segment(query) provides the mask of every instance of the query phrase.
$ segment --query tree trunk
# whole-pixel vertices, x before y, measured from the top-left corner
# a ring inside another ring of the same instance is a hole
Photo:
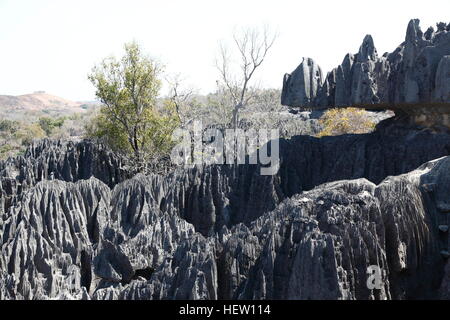
[[[235,130],[238,126],[239,118],[239,110],[241,106],[241,104],[237,104],[233,110],[232,115],[232,125]]]

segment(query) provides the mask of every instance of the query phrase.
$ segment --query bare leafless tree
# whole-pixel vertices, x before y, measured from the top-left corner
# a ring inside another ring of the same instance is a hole
[[[249,84],[256,71],[264,61],[269,51],[273,45],[277,37],[277,33],[272,33],[267,26],[263,26],[262,30],[254,28],[243,29],[242,31],[233,33],[233,37],[234,47],[237,51],[238,60],[237,67],[240,69],[235,72],[232,71],[232,57],[224,43],[220,43],[220,49],[218,58],[216,60],[216,66],[220,73],[221,79],[221,83],[228,91],[231,97],[233,106],[231,124],[236,128],[238,124],[238,117],[239,111],[247,106],[250,101],[254,98],[254,89]]]
[[[169,99],[171,100],[175,107],[179,120],[182,124],[186,121],[184,112],[183,108],[191,97],[195,94],[195,90],[191,87],[185,85],[183,79],[180,74],[175,74],[165,79],[169,85]]]

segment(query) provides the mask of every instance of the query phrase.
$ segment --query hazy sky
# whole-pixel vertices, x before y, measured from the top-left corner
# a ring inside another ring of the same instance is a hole
[[[41,90],[73,100],[93,100],[94,91],[86,76],[96,62],[112,54],[119,55],[125,42],[136,40],[152,56],[164,63],[168,72],[180,73],[203,94],[213,90],[218,76],[214,66],[214,59],[220,39],[229,39],[234,28],[244,26],[257,26],[265,24],[279,31],[279,38],[257,77],[265,87],[281,87],[283,74],[293,71],[305,56],[314,58],[326,73],[340,63],[347,52],[357,52],[365,34],[372,34],[379,54],[392,50],[404,40],[407,23],[412,18],[419,18],[423,30],[439,21],[449,22],[450,0],[408,1],[393,0],[363,1],[333,1],[317,0],[313,1],[213,0],[112,1],[92,0],[0,0],[0,94],[16,95]]]

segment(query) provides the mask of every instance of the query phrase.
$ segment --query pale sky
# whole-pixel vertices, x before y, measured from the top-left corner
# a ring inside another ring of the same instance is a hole
[[[201,93],[208,93],[214,89],[218,74],[214,66],[219,40],[230,38],[234,28],[267,24],[274,30],[278,30],[279,36],[262,68],[256,76],[264,87],[281,88],[283,74],[294,70],[304,57],[312,57],[326,73],[341,62],[347,52],[356,52],[366,34],[372,35],[379,54],[392,51],[403,41],[408,21],[412,18],[420,18],[422,30],[440,21],[449,22],[450,0],[408,1],[392,0],[365,1],[357,0],[273,1],[257,0],[163,0],[147,1],[129,0],[125,1],[99,0],[0,0],[0,94],[18,95],[41,90],[72,100],[94,100],[94,90],[87,78],[87,74],[95,64],[111,54],[120,55],[124,43],[136,40],[148,54],[165,64],[167,73],[179,73]]]

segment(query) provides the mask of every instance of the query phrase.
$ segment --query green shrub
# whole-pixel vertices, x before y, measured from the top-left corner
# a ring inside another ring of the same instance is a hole
[[[50,136],[55,128],[60,128],[63,126],[64,122],[67,119],[64,117],[62,117],[54,119],[49,117],[41,117],[39,120],[39,124],[42,129],[47,134],[45,135]]]

